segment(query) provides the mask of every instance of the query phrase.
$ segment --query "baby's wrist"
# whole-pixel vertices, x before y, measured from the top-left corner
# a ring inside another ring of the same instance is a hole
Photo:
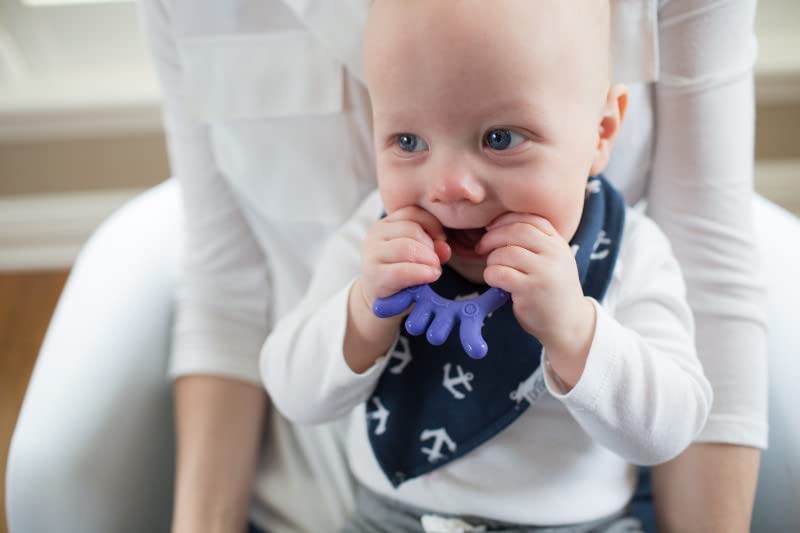
[[[581,376],[587,360],[594,336],[596,316],[596,312],[590,299],[584,297],[577,309],[572,315],[574,319],[570,324],[566,324],[558,333],[545,339],[540,339],[547,354],[548,360],[552,368],[565,385],[570,389],[577,383]]]
[[[355,373],[362,373],[370,368],[378,358],[384,355],[394,341],[402,316],[387,318],[379,318],[373,313],[372,306],[358,278],[351,287],[348,303],[348,318],[344,344],[344,354],[347,364]]]

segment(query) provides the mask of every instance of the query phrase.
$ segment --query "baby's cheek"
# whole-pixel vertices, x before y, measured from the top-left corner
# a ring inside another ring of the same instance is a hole
[[[390,213],[404,207],[419,204],[419,199],[413,185],[413,179],[396,173],[384,173],[379,175],[378,180],[378,184],[385,209]]]
[[[390,213],[397,210],[399,197],[399,193],[398,188],[394,181],[379,169],[378,176],[378,185],[384,208]]]
[[[581,220],[584,201],[570,197],[554,215],[554,219],[551,222],[556,230],[567,242],[571,241],[576,232]]]

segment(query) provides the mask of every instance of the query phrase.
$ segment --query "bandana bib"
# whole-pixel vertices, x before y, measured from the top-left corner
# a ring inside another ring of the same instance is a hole
[[[432,346],[424,336],[410,336],[401,328],[399,340],[381,377],[366,406],[367,429],[372,449],[379,465],[393,486],[430,472],[468,453],[493,437],[512,423],[547,390],[540,365],[542,344],[518,324],[509,301],[486,318],[482,332],[490,349],[484,359],[471,359],[464,351],[457,335],[452,334],[442,346]],[[601,176],[592,176],[587,182],[585,203],[580,224],[571,243],[584,294],[601,302],[612,277],[624,225],[625,205],[621,195]],[[440,279],[431,285],[439,295],[453,299],[473,297],[487,290],[487,286],[470,282],[445,265]]]

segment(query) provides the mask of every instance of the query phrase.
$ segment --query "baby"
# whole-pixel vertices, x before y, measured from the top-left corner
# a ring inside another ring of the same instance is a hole
[[[609,7],[607,1],[519,0],[377,0],[372,6],[365,36],[366,72],[372,104],[379,191],[370,196],[323,253],[321,267],[302,303],[277,325],[262,351],[261,368],[265,385],[279,411],[299,423],[323,423],[348,415],[348,459],[360,488],[355,512],[345,531],[496,530],[610,531],[621,526],[635,486],[635,466],[661,463],[683,452],[703,426],[710,408],[711,390],[694,351],[693,324],[680,271],[665,237],[647,217],[625,207],[620,196],[601,175],[625,112],[626,89],[609,83]],[[511,301],[486,318],[483,330],[490,352],[477,361],[466,356],[455,333],[440,346],[402,332],[402,317],[378,319],[371,310],[375,300],[426,282],[447,298],[466,298],[494,286],[511,293]]]

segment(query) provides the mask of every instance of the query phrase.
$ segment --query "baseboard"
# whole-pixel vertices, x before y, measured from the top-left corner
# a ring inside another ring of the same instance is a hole
[[[125,189],[120,190],[0,197],[0,270],[9,271],[45,270],[70,268],[81,247],[97,226],[115,210],[142,191]]]

